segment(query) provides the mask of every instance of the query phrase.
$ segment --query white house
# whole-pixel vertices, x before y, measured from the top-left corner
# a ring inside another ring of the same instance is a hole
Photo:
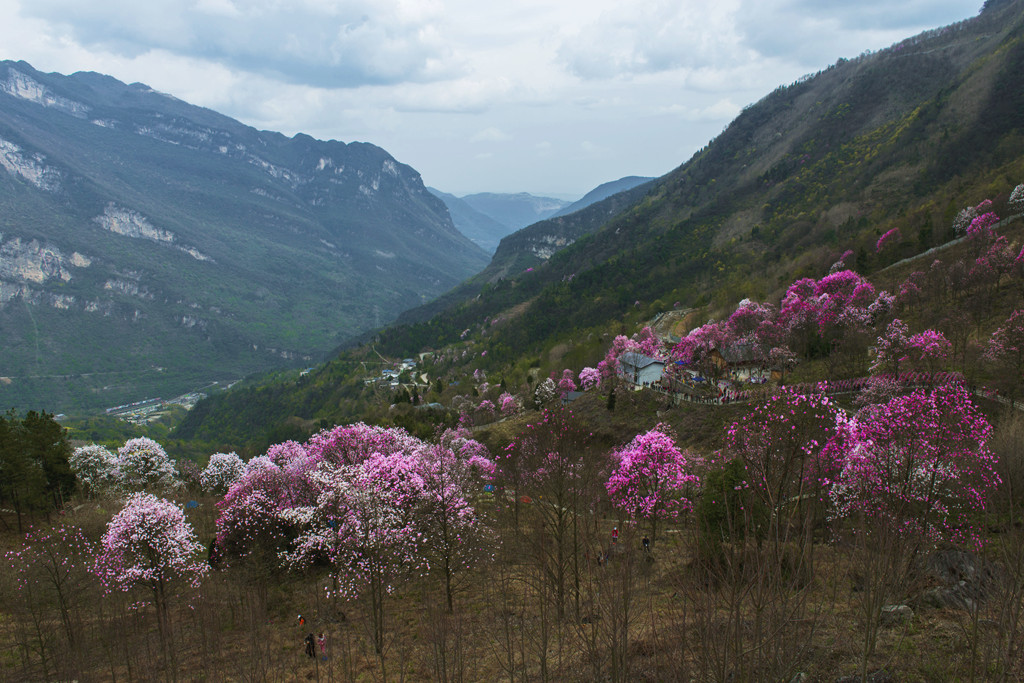
[[[618,375],[638,386],[650,386],[660,381],[662,376],[665,365],[664,361],[658,360],[636,352],[625,352],[618,358]]]

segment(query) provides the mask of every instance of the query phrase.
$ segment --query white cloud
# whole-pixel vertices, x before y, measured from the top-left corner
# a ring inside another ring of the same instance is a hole
[[[470,141],[475,143],[482,142],[498,142],[510,140],[510,136],[498,128],[492,126],[479,131],[477,133],[470,137]]]
[[[657,108],[657,113],[672,115],[691,122],[715,122],[730,121],[740,113],[741,107],[727,98],[703,107],[695,107],[682,104],[674,104]]]
[[[739,0],[723,0],[710,4],[696,0],[652,0],[641,5],[632,3],[614,6],[566,37],[559,51],[559,57],[574,74],[586,79],[598,79],[713,65],[724,66],[749,59],[748,51],[741,43],[735,28],[734,15],[738,8]]]
[[[720,0],[712,4],[693,0],[508,0],[502,3],[453,0],[0,0],[0,58],[24,59],[43,71],[95,70],[128,82],[139,81],[189,102],[209,107],[259,128],[377,144],[423,173],[429,184],[450,191],[585,192],[597,184],[626,175],[658,175],[678,165],[723,129],[743,106],[802,75],[868,49],[878,49],[923,30],[973,16],[983,0]],[[488,143],[501,154],[482,153]]]
[[[22,5],[22,14],[43,20],[85,47],[131,58],[157,49],[171,54],[213,60],[234,69],[268,75],[290,82],[336,87],[444,79],[461,72],[460,62],[439,27],[440,8],[433,3],[408,0],[330,0],[283,3],[276,0],[250,0],[237,4],[227,0],[202,0],[196,4],[175,0],[105,0],[99,3],[76,0],[33,0]]]

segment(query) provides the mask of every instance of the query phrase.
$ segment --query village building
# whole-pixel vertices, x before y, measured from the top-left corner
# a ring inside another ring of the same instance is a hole
[[[665,367],[665,362],[647,356],[637,352],[625,352],[618,358],[618,372],[619,376],[639,387],[646,386],[652,386],[660,381]]]

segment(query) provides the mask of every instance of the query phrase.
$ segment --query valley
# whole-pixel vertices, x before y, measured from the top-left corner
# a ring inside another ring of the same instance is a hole
[[[46,400],[46,410],[12,410],[0,416],[0,551],[11,570],[0,575],[0,677],[21,680],[656,681],[838,683],[1020,680],[1024,669],[1024,0],[988,0],[977,15],[832,64],[746,105],[714,139],[661,178],[626,175],[571,202],[532,193],[444,193],[374,145],[270,134],[100,74],[43,75],[23,63],[0,63],[0,197],[0,324],[7,335],[0,399]],[[469,135],[482,168],[512,136],[489,127]],[[99,154],[80,141],[86,137],[112,145]],[[577,61],[577,79],[604,63]]]

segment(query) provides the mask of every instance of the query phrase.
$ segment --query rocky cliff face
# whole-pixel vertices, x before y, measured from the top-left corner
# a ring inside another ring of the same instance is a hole
[[[456,230],[443,203],[427,192],[418,173],[371,144],[330,141],[258,131],[209,110],[195,107],[140,84],[128,85],[99,74],[42,74],[23,62],[0,62],[0,289],[0,321],[5,333],[0,375],[9,378],[0,391],[4,404],[58,409],[76,405],[107,405],[143,395],[188,389],[200,378],[238,375],[272,367],[284,357],[309,362],[351,337],[447,290],[486,265],[487,255]],[[113,369],[120,374],[116,383],[83,380]]]

